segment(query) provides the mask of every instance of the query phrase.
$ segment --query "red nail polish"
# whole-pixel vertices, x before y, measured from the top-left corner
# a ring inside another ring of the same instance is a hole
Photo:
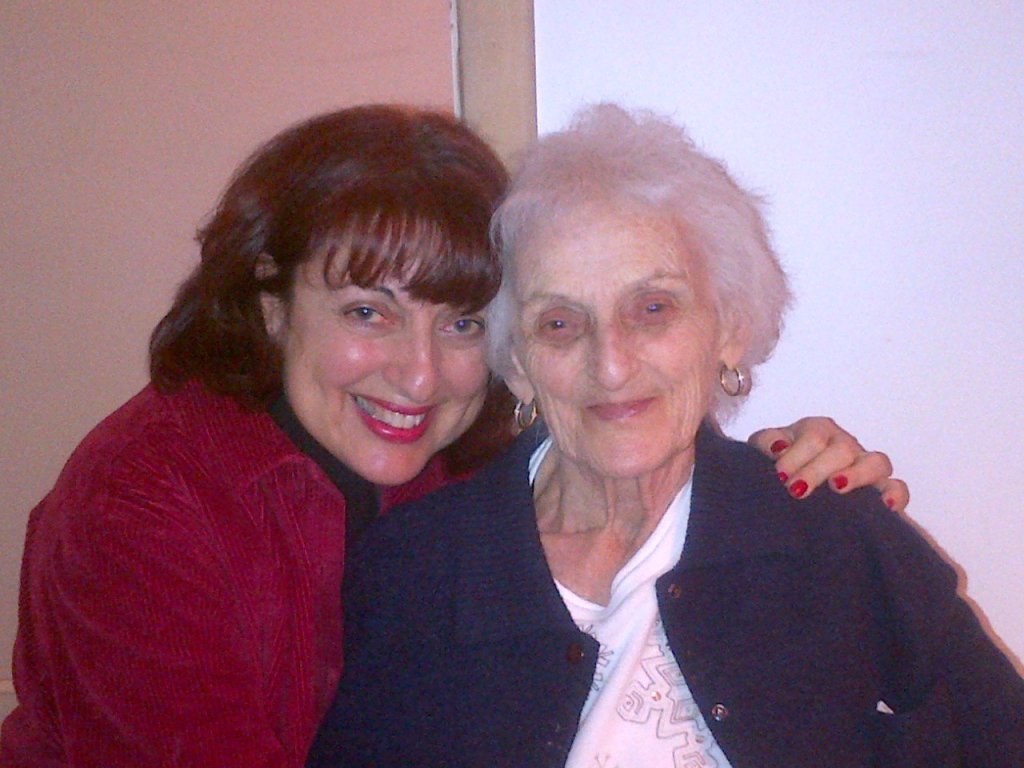
[[[769,449],[772,454],[778,454],[780,453],[789,447],[789,443],[782,439],[778,439],[771,444]]]
[[[785,483],[788,479],[788,474],[784,472],[780,471],[779,471],[777,476],[780,481],[780,482]]]
[[[790,486],[789,491],[794,498],[802,498],[806,493],[808,489],[808,484],[802,480],[798,480]]]
[[[833,484],[836,490],[841,490],[845,488],[848,484],[848,478],[842,475],[840,475],[833,478]]]

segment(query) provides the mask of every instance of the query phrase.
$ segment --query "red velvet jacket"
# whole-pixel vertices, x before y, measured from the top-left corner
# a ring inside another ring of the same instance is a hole
[[[148,387],[96,427],[72,455],[54,488],[30,515],[23,565],[14,675],[19,704],[0,731],[0,764],[6,768],[62,766],[203,766],[259,768],[299,766],[341,674],[340,589],[344,555],[344,499],[318,466],[295,448],[267,414],[248,411],[193,384],[170,396]],[[422,494],[446,482],[440,462],[433,462],[413,484],[385,493],[384,508]]]

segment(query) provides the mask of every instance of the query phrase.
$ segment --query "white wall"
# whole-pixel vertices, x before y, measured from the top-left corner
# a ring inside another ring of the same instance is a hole
[[[20,555],[28,511],[52,484],[69,452],[87,430],[145,382],[148,332],[168,308],[175,286],[198,260],[192,234],[215,202],[234,167],[259,143],[287,125],[321,111],[364,101],[400,101],[451,109],[453,99],[450,0],[326,0],[179,2],[96,2],[92,0],[2,0],[0,7],[0,250],[4,279],[0,283],[0,608],[0,718],[14,705],[10,684],[10,650],[14,639]]]
[[[792,277],[798,301],[776,355],[761,371],[760,383],[732,432],[737,435],[816,412],[833,416],[869,446],[886,450],[912,489],[911,515],[967,573],[966,588],[1011,652],[1024,658],[1024,521],[1021,486],[1024,475],[1024,50],[1024,3],[945,0],[912,3],[791,1],[783,3],[657,0],[535,0],[539,127],[542,133],[563,126],[576,104],[605,99],[667,112],[686,125],[706,150],[725,159],[741,182],[767,193],[777,246]]]

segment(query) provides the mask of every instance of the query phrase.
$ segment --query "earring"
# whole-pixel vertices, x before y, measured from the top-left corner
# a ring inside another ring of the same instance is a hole
[[[514,410],[514,421],[516,426],[520,431],[524,431],[534,424],[539,414],[539,410],[534,401],[525,404],[522,400],[517,400]]]
[[[744,396],[750,393],[751,387],[751,382],[739,367],[731,368],[722,363],[720,368],[719,377],[720,384],[724,392],[731,397]]]

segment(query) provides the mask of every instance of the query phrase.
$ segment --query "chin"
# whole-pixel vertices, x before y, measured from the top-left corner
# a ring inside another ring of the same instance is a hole
[[[363,477],[376,485],[387,486],[398,486],[409,482],[419,475],[429,461],[431,457],[410,457],[406,459],[393,457],[378,462],[374,462],[372,466],[365,466],[355,470]]]
[[[632,450],[626,449],[595,458],[594,464],[602,475],[611,478],[623,479],[638,478],[655,472],[661,469],[671,466],[678,454],[674,452],[660,452],[653,454],[645,451],[638,447]]]

